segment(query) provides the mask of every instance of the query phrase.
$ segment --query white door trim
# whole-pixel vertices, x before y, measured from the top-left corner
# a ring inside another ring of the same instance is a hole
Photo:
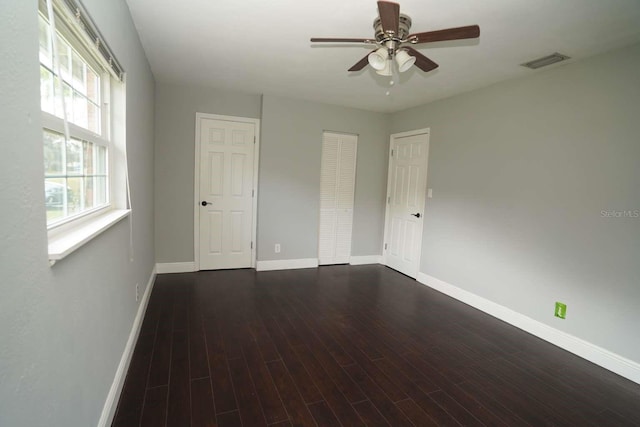
[[[390,139],[388,158],[387,188],[385,206],[385,221],[384,236],[382,250],[381,264],[388,265],[387,260],[387,251],[384,245],[388,243],[390,228],[389,224],[390,212],[390,208],[389,199],[391,191],[392,157],[392,150],[394,146],[395,139],[423,134],[430,135],[430,128],[416,129],[418,130],[407,131],[399,133],[391,134]],[[418,254],[417,259],[418,267],[417,265],[415,280],[420,269],[422,246],[422,237],[423,227],[420,228],[419,250],[420,254]],[[421,211],[425,211],[424,205]],[[428,162],[428,152],[426,157]],[[426,204],[426,196],[425,198],[425,206]]]
[[[248,123],[254,124],[255,133],[254,156],[253,183],[252,230],[251,268],[256,268],[257,241],[257,210],[258,188],[259,154],[260,132],[260,119],[212,114],[196,112],[195,129],[195,148],[194,193],[194,270],[199,272],[200,268],[199,246],[200,248],[200,199],[199,195],[200,187],[200,152],[201,148],[200,139],[200,119],[207,119]]]

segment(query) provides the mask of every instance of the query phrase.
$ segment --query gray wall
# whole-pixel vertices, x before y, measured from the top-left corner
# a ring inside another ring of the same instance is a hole
[[[158,83],[156,87],[155,122],[156,143],[155,152],[155,189],[156,253],[157,263],[194,262],[194,197],[195,131],[195,112],[254,118],[260,118],[261,96],[197,87],[180,86]]]
[[[124,1],[87,0],[83,1],[128,73],[127,94],[127,134],[134,212],[134,263],[128,260],[129,231],[128,220],[122,221],[67,258],[50,268],[48,264],[45,210],[43,199],[43,157],[39,95],[37,1],[10,0],[2,2],[0,13],[0,100],[0,135],[3,153],[0,157],[0,268],[2,275],[0,288],[0,426],[89,426],[96,425],[120,360],[138,307],[135,301],[135,282],[140,283],[142,291],[150,276],[154,261],[153,232],[153,99],[154,81]]]
[[[156,226],[156,255],[158,263],[185,262],[194,261],[193,246],[195,113],[199,112],[261,119],[261,134],[258,215],[258,260],[317,258],[320,161],[322,130],[330,130],[359,134],[352,254],[357,255],[376,255],[381,253],[384,216],[389,119],[388,115],[329,105],[269,96],[251,95],[208,88],[158,84],[156,88],[155,204]],[[282,252],[276,255],[273,250],[274,243],[282,244]]]
[[[604,218],[601,211],[640,210],[640,139],[638,131],[640,96],[640,45],[534,74],[528,78],[506,82],[477,91],[394,114],[391,131],[397,132],[426,127],[431,127],[428,185],[435,196],[427,201],[421,267],[423,272],[636,361],[640,363],[640,342],[638,338],[640,287],[640,218]],[[554,301],[562,301],[568,304],[567,320],[553,318]]]
[[[317,258],[319,217],[320,168],[322,136],[323,130],[359,134],[358,143],[352,255],[381,255],[383,233],[388,153],[389,115],[348,108],[265,95],[263,99],[258,208],[258,260]],[[281,243],[281,254],[274,253],[274,243]]]

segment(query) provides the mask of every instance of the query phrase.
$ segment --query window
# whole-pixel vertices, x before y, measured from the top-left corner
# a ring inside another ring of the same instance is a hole
[[[61,259],[67,251],[77,248],[78,242],[60,242],[73,238],[84,242],[101,231],[95,224],[110,225],[105,216],[115,221],[125,216],[115,208],[125,208],[124,196],[126,190],[120,172],[126,173],[126,163],[124,157],[124,87],[122,70],[91,20],[77,0],[51,0],[51,11],[46,0],[39,0],[39,40],[40,86],[43,131],[42,138],[44,157],[44,198],[49,236],[49,255],[52,260]],[[121,189],[114,188],[113,182],[120,183]],[[122,122],[112,123],[112,117],[118,118]],[[53,30],[50,20],[52,14],[55,25]],[[82,228],[92,230],[83,234]]]
[[[39,18],[40,44],[39,54],[40,62],[41,106],[44,118],[43,140],[44,150],[44,193],[47,216],[47,223],[50,227],[108,206],[110,201],[108,164],[110,147],[108,115],[103,112],[101,106],[108,99],[110,76],[86,53],[79,53],[81,46],[74,48],[72,36],[64,37],[59,30],[56,35],[58,59],[60,76],[54,59],[53,38],[48,20],[41,14]],[[66,112],[69,139],[65,140],[64,122]]]

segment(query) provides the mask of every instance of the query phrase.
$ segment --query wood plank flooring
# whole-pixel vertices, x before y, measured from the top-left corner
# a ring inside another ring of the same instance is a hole
[[[158,275],[112,426],[116,426],[379,426],[640,426],[640,386],[420,284],[384,266],[334,266],[315,269],[262,272],[240,270]]]

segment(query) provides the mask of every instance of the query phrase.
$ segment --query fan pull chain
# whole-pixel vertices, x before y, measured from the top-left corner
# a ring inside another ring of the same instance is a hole
[[[385,96],[390,96],[391,95],[391,91],[396,82],[396,78],[400,78],[399,77],[396,72],[396,68],[394,65],[393,61],[391,61],[391,74],[390,78],[389,83],[390,88],[386,91]]]

